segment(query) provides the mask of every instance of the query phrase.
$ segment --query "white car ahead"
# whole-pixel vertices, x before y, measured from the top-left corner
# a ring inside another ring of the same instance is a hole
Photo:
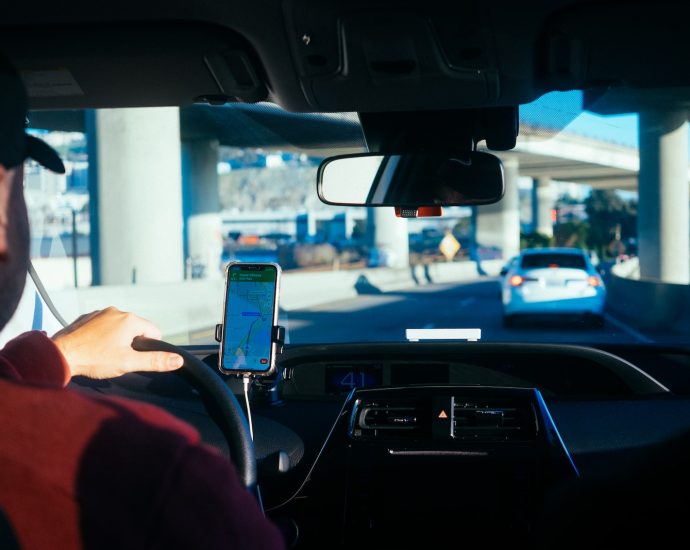
[[[606,294],[604,283],[585,252],[579,249],[563,248],[524,249],[519,256],[509,264],[509,268],[502,280],[503,321],[505,326],[513,325],[517,317],[527,317],[548,316],[566,319],[581,318],[596,326],[603,326],[604,320],[603,314]]]

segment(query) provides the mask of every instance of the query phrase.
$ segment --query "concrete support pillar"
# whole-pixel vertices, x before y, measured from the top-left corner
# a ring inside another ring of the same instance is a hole
[[[328,224],[327,239],[329,242],[342,241],[350,238],[354,227],[354,222],[351,210],[346,210],[335,215]]]
[[[345,231],[345,239],[351,239],[356,223],[352,210],[347,210],[342,214],[344,215]]]
[[[91,154],[90,179],[95,177],[97,193],[95,209],[98,231],[97,270],[100,284],[111,285],[138,283],[160,283],[181,281],[183,277],[183,230],[179,112],[177,108],[139,108],[135,109],[100,110],[93,113],[89,137]]]
[[[638,233],[641,277],[671,283],[688,284],[690,280],[690,201],[688,175],[688,113],[685,109],[641,111],[639,121],[640,167],[639,180]]]
[[[533,231],[549,237],[553,237],[553,227],[552,212],[555,206],[556,200],[556,192],[549,177],[541,177],[533,179],[532,203],[533,227]]]
[[[476,226],[476,241],[481,246],[496,246],[502,250],[503,258],[507,259],[519,253],[520,247],[520,217],[518,188],[519,164],[516,158],[508,158],[503,161],[505,177],[505,194],[502,200],[494,204],[477,207]]]
[[[217,169],[219,144],[217,140],[188,140],[182,143],[182,175],[183,179],[186,244],[186,260],[197,268],[194,272],[201,273],[202,278],[218,278],[222,276],[221,264],[222,248],[222,224]]]
[[[296,216],[296,239],[300,242],[308,242],[314,238],[316,234],[316,219],[313,212],[306,212]]]
[[[368,224],[372,247],[375,252],[377,265],[398,268],[409,268],[409,243],[408,220],[396,217],[393,208],[382,207],[368,209]]]

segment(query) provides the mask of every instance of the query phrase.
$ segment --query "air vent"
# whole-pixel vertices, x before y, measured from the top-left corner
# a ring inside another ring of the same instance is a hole
[[[419,406],[412,402],[388,401],[372,401],[368,402],[361,402],[355,407],[351,424],[351,434],[354,438],[385,439],[408,439],[416,436],[420,433],[422,424]]]
[[[526,441],[533,440],[536,436],[536,417],[531,403],[516,401],[470,399],[454,398],[454,418],[453,435],[456,440],[475,441]]]

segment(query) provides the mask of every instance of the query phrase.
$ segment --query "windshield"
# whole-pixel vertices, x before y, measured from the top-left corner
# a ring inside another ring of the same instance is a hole
[[[584,110],[582,92],[551,93],[522,108],[518,144],[513,151],[497,153],[504,165],[507,193],[500,203],[488,206],[444,208],[442,218],[398,219],[391,208],[355,208],[322,205],[315,191],[318,164],[328,156],[367,151],[356,114],[292,114],[267,104],[32,113],[30,127],[60,151],[68,170],[62,177],[33,166],[27,167],[25,190],[30,211],[33,264],[58,310],[68,322],[79,315],[109,305],[136,312],[160,325],[165,339],[178,344],[215,344],[215,327],[222,317],[225,267],[230,261],[279,263],[282,268],[279,323],[287,328],[288,343],[404,341],[407,329],[480,328],[482,341],[607,342],[685,342],[687,335],[663,322],[636,323],[647,307],[626,284],[639,279],[646,263],[638,259],[639,229],[664,219],[639,219],[638,171],[640,167],[637,113],[598,114],[595,105]],[[525,284],[511,276],[517,268],[587,268],[584,257],[560,252],[524,255],[520,267],[512,261],[521,251],[547,247],[580,248],[591,261],[588,284],[539,278]],[[686,287],[690,269],[687,265],[671,277],[651,279]],[[687,128],[684,124],[685,150],[680,149],[687,165]]]
[[[527,269],[550,268],[563,268],[586,269],[586,264],[584,259],[581,255],[558,253],[544,253],[542,254],[530,254],[526,255],[522,258],[521,267]]]

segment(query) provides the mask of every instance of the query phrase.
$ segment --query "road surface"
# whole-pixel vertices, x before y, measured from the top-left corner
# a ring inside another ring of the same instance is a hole
[[[361,295],[354,299],[335,302],[306,309],[286,312],[289,329],[289,344],[372,341],[404,341],[406,328],[482,328],[482,341],[596,343],[600,342],[633,343],[647,343],[662,340],[671,342],[679,338],[643,334],[607,314],[604,328],[592,328],[573,323],[555,323],[551,321],[526,324],[513,328],[502,327],[502,310],[498,279],[484,279],[480,281],[461,284],[433,284],[406,291],[392,292],[375,295]]]

